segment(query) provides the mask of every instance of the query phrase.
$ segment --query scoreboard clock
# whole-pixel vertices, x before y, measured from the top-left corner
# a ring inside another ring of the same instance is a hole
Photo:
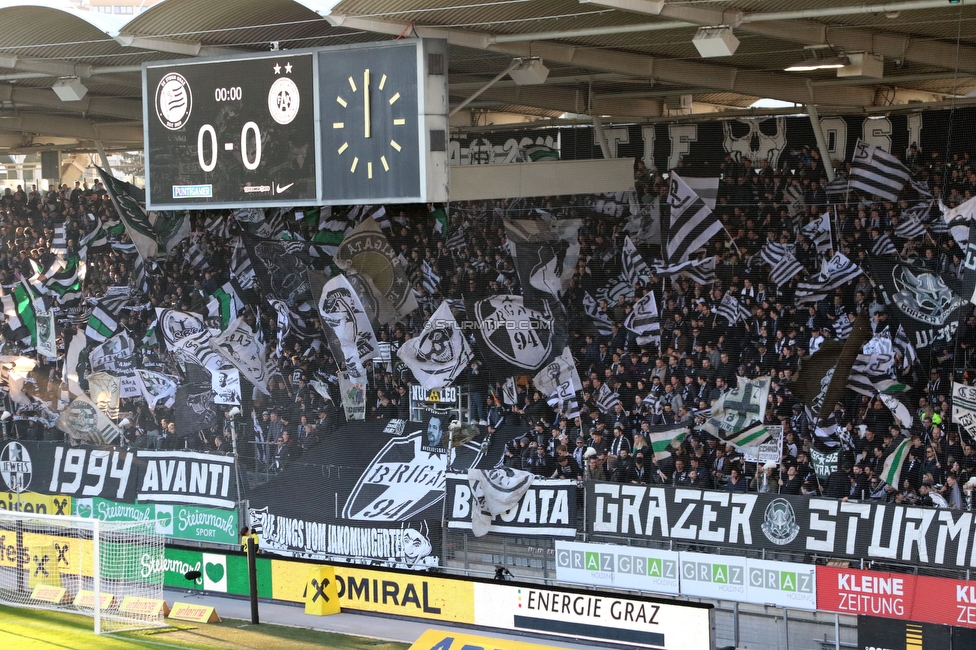
[[[206,208],[314,204],[320,195],[315,146],[316,122],[314,91],[317,61],[313,52],[288,51],[218,60],[193,60],[145,65],[143,71],[147,202],[150,209]]]
[[[192,209],[340,204],[379,202],[427,202],[448,200],[447,115],[447,42],[439,39],[408,39],[396,41],[228,57],[143,64],[147,204],[150,209]]]
[[[319,51],[319,97],[322,117],[321,134],[321,162],[326,203],[447,200],[447,46],[444,40],[408,39],[379,44],[355,45]]]

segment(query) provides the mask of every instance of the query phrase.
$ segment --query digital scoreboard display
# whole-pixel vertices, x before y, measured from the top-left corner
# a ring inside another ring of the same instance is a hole
[[[394,41],[214,58],[145,63],[143,67],[143,102],[146,166],[147,208],[156,210],[291,206],[396,202],[436,202],[448,200],[448,141],[447,42],[442,39],[403,39]]]
[[[317,61],[313,52],[283,52],[216,60],[192,60],[145,65],[144,70],[144,110],[147,198],[149,209],[287,206],[315,203],[319,197],[318,182],[315,83]]]

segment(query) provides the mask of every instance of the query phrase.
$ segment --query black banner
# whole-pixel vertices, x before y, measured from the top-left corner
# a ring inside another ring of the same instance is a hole
[[[681,159],[694,170],[694,175],[718,176],[717,163],[729,154],[736,160],[748,157],[758,169],[761,161],[797,168],[803,147],[818,148],[811,123],[807,115],[752,120],[740,119],[695,123],[616,126],[603,129],[614,157],[642,159],[648,168],[672,169]],[[903,158],[913,142],[926,157],[930,151],[945,152],[951,123],[968,125],[976,116],[976,108],[961,108],[953,112],[948,110],[885,116],[824,116],[821,121],[831,159],[849,161],[859,138]],[[533,147],[544,146],[558,149],[562,160],[603,158],[591,127],[579,126],[571,129],[542,129],[529,132],[509,130],[453,135],[449,151],[451,165],[492,164],[522,161],[527,157],[519,154]],[[976,150],[976,131],[956,128],[952,132],[951,153]]]
[[[51,442],[9,441],[0,450],[0,488],[14,492],[29,491],[44,494],[78,497],[98,497],[126,503],[151,503],[196,505],[230,509],[235,508],[239,497],[233,457],[199,452],[131,450],[109,447],[69,446]]]
[[[912,622],[860,615],[858,619],[858,650],[865,650],[948,650],[952,648],[970,648],[973,646],[963,646],[950,642],[951,632],[955,629],[945,625]]]
[[[965,569],[976,567],[974,513],[952,510],[769,494],[737,493],[647,485],[626,485],[604,482],[586,482],[587,532],[601,537],[642,538],[777,552],[787,552],[882,562],[889,561],[949,569]]]
[[[577,527],[576,481],[558,480],[542,480],[537,478],[520,501],[517,506],[493,519],[489,532],[499,534],[523,536],[538,536],[575,538]],[[471,530],[472,497],[467,475],[450,473],[447,477],[447,502],[445,510],[448,528]]]
[[[440,559],[435,552],[440,540],[442,507],[448,470],[463,471],[478,464],[485,452],[485,428],[479,428],[479,435],[450,451],[450,461],[444,447],[428,445],[428,425],[402,420],[375,419],[348,423],[327,441],[305,452],[303,456],[286,467],[279,475],[250,494],[250,518],[262,539],[262,551],[291,556],[322,559],[330,558],[405,568],[424,568],[439,565]]]

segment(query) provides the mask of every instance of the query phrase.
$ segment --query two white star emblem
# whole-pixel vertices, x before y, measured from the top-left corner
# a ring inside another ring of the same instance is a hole
[[[281,70],[281,65],[276,63],[273,69],[276,75],[280,74]],[[289,61],[284,68],[286,74],[290,74],[292,70],[292,67]]]

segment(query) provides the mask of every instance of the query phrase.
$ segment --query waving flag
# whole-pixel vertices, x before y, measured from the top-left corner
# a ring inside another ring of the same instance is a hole
[[[672,171],[669,178],[670,188],[668,199],[670,215],[666,222],[666,244],[665,249],[668,265],[675,264],[686,261],[693,253],[704,246],[716,235],[724,229],[718,218],[697,193],[676,173]]]

